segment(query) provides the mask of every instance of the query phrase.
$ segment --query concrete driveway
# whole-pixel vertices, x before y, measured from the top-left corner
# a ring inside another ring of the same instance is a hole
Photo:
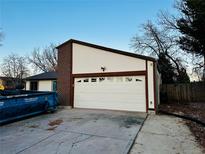
[[[204,154],[202,147],[197,143],[194,137],[191,132],[187,126],[185,121],[179,118],[163,115],[156,115],[150,114],[144,123],[143,127],[138,135],[132,148],[130,154],[184,154]]]
[[[108,154],[110,153],[115,154],[127,153],[133,142],[142,124],[146,117],[145,113],[124,112],[112,111],[95,110],[75,109],[70,110],[60,110],[53,114],[48,114],[42,115],[17,122],[0,127],[0,148],[1,154],[23,153],[34,154],[40,153],[43,154],[60,154],[69,153],[82,154],[80,153],[89,154]]]

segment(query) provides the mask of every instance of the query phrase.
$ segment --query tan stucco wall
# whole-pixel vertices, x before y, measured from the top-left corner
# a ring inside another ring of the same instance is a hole
[[[91,47],[84,46],[79,44],[73,43],[73,71],[72,69],[73,74],[82,73],[102,73],[101,67],[105,67],[106,68],[105,72],[114,72],[133,71],[141,71],[146,69],[146,61],[142,59],[136,58],[131,57],[114,53],[105,51],[105,50],[98,49]]]

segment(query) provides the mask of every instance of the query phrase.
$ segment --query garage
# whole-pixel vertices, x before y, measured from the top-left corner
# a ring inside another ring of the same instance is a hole
[[[143,76],[119,76],[117,77],[102,77],[80,78],[76,78],[75,80],[74,93],[74,107],[79,108],[103,109],[117,110],[136,111],[146,112],[145,88],[145,77]]]
[[[156,111],[157,105],[159,102],[159,92],[160,76],[157,70],[156,61],[154,58],[124,51],[119,50],[106,47],[89,43],[71,39],[58,46],[58,76],[57,80],[59,100],[61,106],[69,106],[72,108],[101,109],[142,112],[148,112],[148,110]]]

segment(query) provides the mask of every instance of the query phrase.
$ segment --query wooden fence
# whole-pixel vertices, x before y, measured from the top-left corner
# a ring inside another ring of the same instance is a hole
[[[162,95],[163,96],[167,97],[167,100],[170,102],[205,102],[205,82],[192,82],[194,83],[180,84],[165,84],[161,85],[160,92]]]

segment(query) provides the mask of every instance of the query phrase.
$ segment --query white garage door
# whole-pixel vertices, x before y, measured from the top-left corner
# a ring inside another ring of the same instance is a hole
[[[81,78],[77,78],[75,79],[74,96],[74,107],[79,108],[102,109],[120,110],[133,111],[139,111],[146,112],[146,105],[145,82],[145,76],[121,76],[117,77],[103,77]]]

